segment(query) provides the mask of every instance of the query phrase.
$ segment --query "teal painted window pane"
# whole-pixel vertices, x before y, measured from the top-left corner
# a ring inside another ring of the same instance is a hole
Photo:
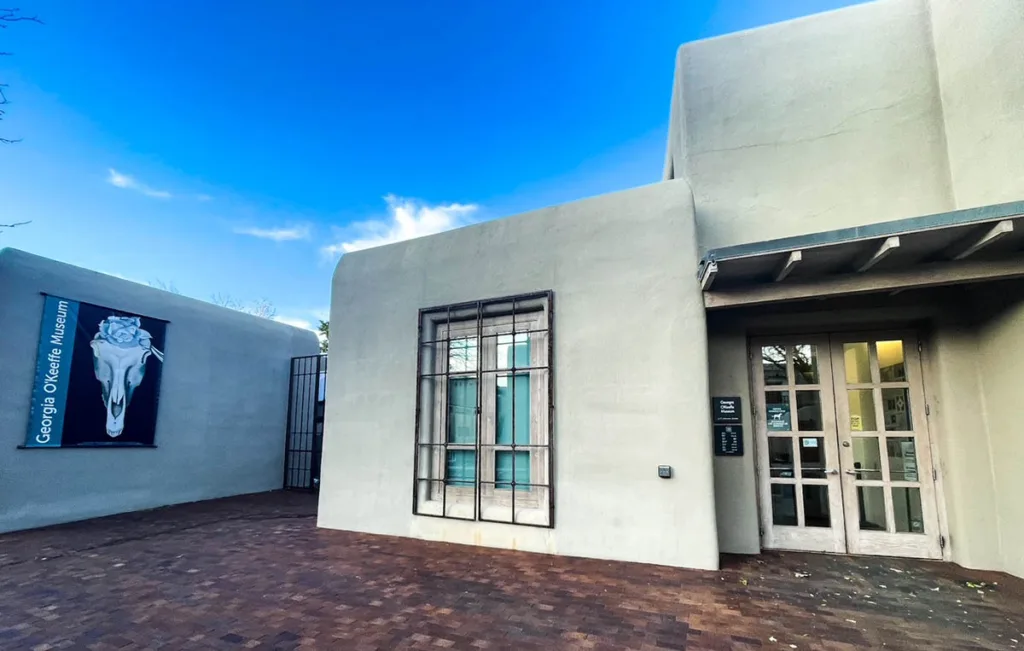
[[[495,473],[496,487],[507,489],[512,488],[513,474],[513,458],[515,463],[514,476],[514,481],[516,485],[516,490],[529,490],[530,476],[530,453],[521,451],[496,451],[495,456]]]
[[[475,451],[469,450],[449,450],[447,454],[447,484],[451,486],[475,486],[476,472],[476,456]]]
[[[477,406],[477,380],[473,378],[449,378],[448,387],[448,442],[456,444],[476,444]]]
[[[496,403],[497,409],[497,421],[496,444],[501,445],[511,445],[513,441],[513,402],[514,400],[515,431],[514,444],[519,445],[530,445],[530,421],[531,411],[530,378],[529,372],[514,375],[514,399],[513,395],[513,376],[505,375],[496,377],[497,389]]]
[[[501,369],[510,368],[530,368],[530,343],[528,334],[522,333],[514,335],[510,334],[499,335],[497,341],[497,368]]]

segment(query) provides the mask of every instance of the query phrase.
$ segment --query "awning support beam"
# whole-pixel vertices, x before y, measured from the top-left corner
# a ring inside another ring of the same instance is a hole
[[[871,256],[857,267],[857,272],[862,273],[869,270],[883,260],[894,250],[900,247],[900,240],[899,236],[890,236],[883,241]]]
[[[785,279],[802,260],[802,250],[796,250],[791,252],[775,274],[774,278],[775,282],[780,282]]]
[[[979,237],[969,239],[955,245],[948,252],[946,257],[953,260],[962,260],[972,255],[987,246],[999,240],[1014,231],[1013,220],[1008,219],[998,222]]]
[[[882,271],[866,275],[856,273],[827,277],[815,280],[798,280],[780,284],[763,284],[748,288],[704,293],[705,309],[716,309],[799,300],[813,299],[937,286],[1024,277],[1024,256],[1015,259],[995,262],[967,261],[954,263],[948,262],[926,264],[904,271]]]
[[[718,267],[717,263],[713,261],[709,261],[701,270],[700,282],[702,291],[708,291],[713,283],[718,271]]]

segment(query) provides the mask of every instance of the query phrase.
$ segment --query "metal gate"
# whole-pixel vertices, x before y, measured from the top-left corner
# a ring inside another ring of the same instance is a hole
[[[291,359],[288,417],[285,449],[284,488],[315,491],[319,489],[324,420],[324,412],[327,370],[327,354],[299,357]]]

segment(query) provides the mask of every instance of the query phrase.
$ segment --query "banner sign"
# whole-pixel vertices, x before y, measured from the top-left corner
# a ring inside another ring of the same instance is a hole
[[[47,295],[45,299],[29,428],[24,447],[149,446],[154,444],[158,397],[167,322],[95,305]]]

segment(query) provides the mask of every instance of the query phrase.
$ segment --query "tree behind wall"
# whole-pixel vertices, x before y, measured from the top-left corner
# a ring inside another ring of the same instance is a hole
[[[321,338],[320,343],[320,353],[327,353],[329,348],[329,321],[320,320],[318,328],[318,332]]]

